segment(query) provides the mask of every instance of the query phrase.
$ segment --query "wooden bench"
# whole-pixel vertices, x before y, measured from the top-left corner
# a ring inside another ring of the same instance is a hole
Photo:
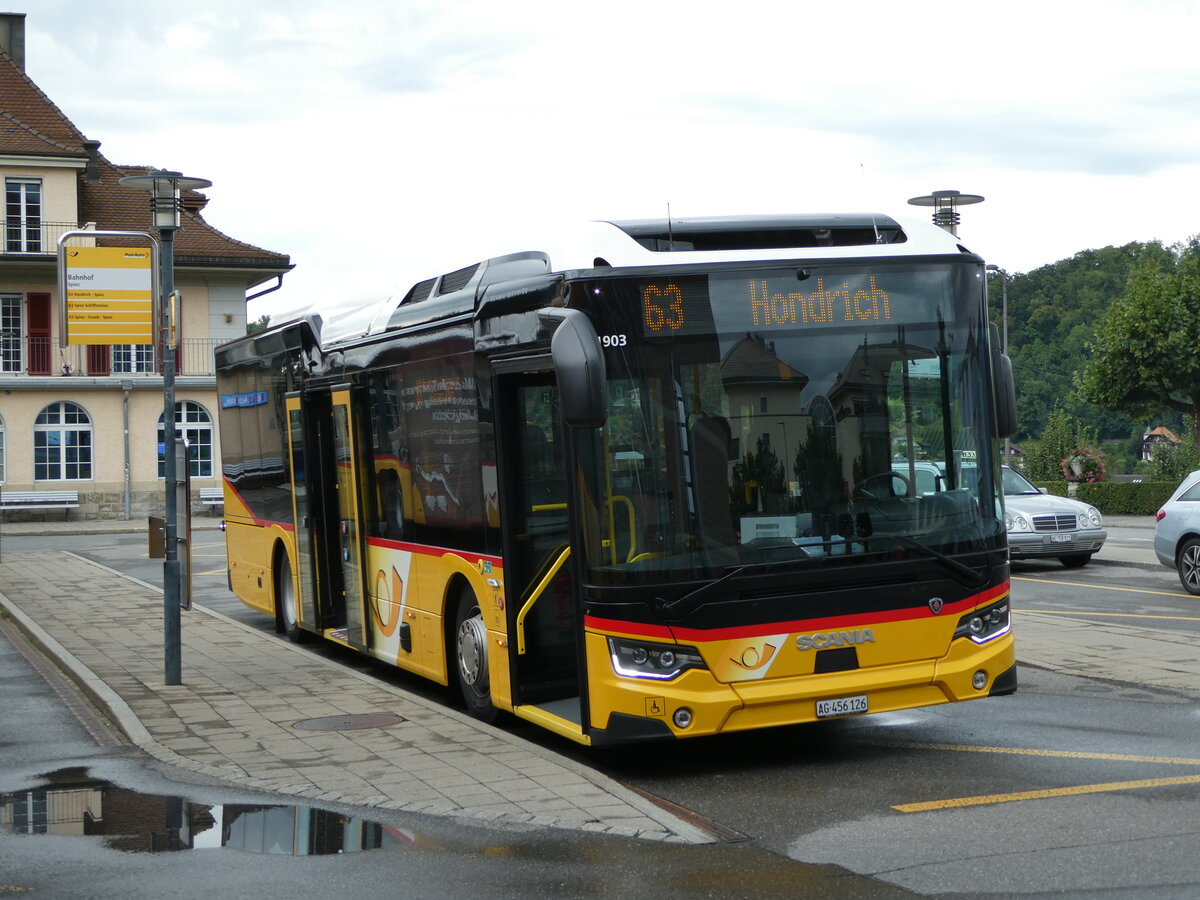
[[[41,510],[64,509],[64,520],[69,519],[70,509],[79,507],[78,492],[73,490],[31,491],[10,491],[0,490],[0,510]]]
[[[223,487],[201,487],[199,490],[200,503],[212,509],[218,506],[223,506],[224,499],[223,494]]]

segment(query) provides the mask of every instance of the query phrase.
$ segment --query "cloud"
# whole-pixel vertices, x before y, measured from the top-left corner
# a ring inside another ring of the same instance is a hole
[[[677,214],[905,210],[906,198],[944,187],[985,194],[988,202],[964,214],[964,240],[1015,272],[1094,246],[1156,238],[1179,240],[1195,229],[1200,141],[1194,113],[1200,66],[1192,45],[1200,28],[1200,8],[1187,2],[1013,0],[1001,7],[976,7],[946,0],[904,5],[878,0],[822,5],[743,0],[734,6],[616,0],[588,7],[554,0],[339,0],[212,0],[187,6],[113,0],[100,4],[42,0],[27,19],[29,72],[66,114],[116,162],[160,165],[214,180],[207,218],[236,238],[292,255],[297,265],[281,294],[305,303],[389,293],[427,276],[509,249],[561,220]]]

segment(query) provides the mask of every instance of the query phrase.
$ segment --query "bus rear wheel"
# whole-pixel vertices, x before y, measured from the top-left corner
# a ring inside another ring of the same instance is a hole
[[[487,723],[495,720],[498,711],[491,702],[486,630],[479,605],[470,589],[465,587],[458,597],[453,641],[453,655],[457,680],[468,714]]]

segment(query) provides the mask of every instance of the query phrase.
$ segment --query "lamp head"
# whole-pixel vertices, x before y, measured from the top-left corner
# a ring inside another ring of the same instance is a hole
[[[180,226],[180,212],[181,206],[179,196],[181,190],[197,190],[211,186],[212,182],[205,179],[185,177],[179,172],[167,170],[153,170],[144,175],[127,176],[120,179],[119,184],[148,190],[151,194],[150,204],[154,229],[159,230],[177,230]]]

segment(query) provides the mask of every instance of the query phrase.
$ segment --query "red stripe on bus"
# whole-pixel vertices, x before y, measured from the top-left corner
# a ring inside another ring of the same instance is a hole
[[[1010,582],[1006,581],[980,593],[946,605],[936,614],[926,607],[879,611],[854,615],[833,616],[712,629],[701,629],[621,621],[585,615],[585,627],[602,632],[617,632],[649,638],[694,642],[738,640],[777,634],[846,628],[953,615],[996,600],[1009,592]]]
[[[636,623],[607,619],[595,616],[587,615],[584,620],[586,628],[602,632],[618,632],[641,637],[671,640],[675,640],[670,627],[645,623]]]
[[[288,522],[262,519],[257,517],[252,514],[250,505],[244,499],[238,490],[225,479],[224,484],[225,490],[235,496],[242,507],[246,509],[253,521],[253,525],[257,527],[265,527],[276,526],[288,532],[294,532],[294,525]]]
[[[447,554],[452,554],[460,557],[472,564],[477,564],[481,561],[490,562],[498,568],[502,568],[502,559],[497,556],[488,556],[452,548],[448,548],[431,545],[422,545],[389,539],[372,537],[367,540],[368,545],[382,548],[399,550],[432,556],[443,556]]]

